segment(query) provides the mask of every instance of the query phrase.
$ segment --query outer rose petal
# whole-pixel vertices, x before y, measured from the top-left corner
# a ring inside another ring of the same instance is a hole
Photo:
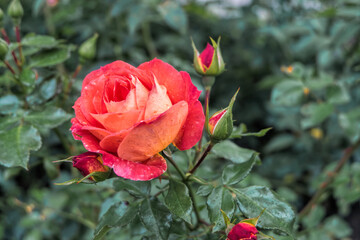
[[[168,64],[158,59],[153,59],[153,60],[142,64],[137,68],[153,73],[158,81],[159,84],[165,86],[168,95],[173,104],[174,104],[184,99],[184,95],[186,87],[179,72],[175,68]]]
[[[169,110],[168,110],[150,122],[142,122],[129,132],[118,148],[117,153],[120,158],[132,161],[144,161],[163,150],[170,144],[172,143],[182,127],[188,114],[188,105],[184,100],[172,106]]]
[[[98,121],[109,131],[114,132],[118,132],[122,130],[127,129],[131,127],[136,124],[140,111],[138,110],[127,111],[129,112],[119,113],[114,113],[96,114],[92,114],[93,117]]]
[[[105,150],[114,153],[116,153],[118,148],[120,144],[127,135],[128,134],[130,130],[124,130],[113,134],[106,137],[100,141],[100,147]]]
[[[183,127],[179,133],[174,141],[174,145],[180,150],[185,150],[189,149],[195,145],[200,139],[202,136],[203,128],[205,120],[205,117],[203,112],[203,108],[200,102],[198,101],[191,106],[190,106],[188,115],[185,123]]]
[[[113,168],[114,172],[119,176],[127,179],[139,181],[145,181],[153,179],[159,176],[165,172],[167,168],[166,161],[161,155],[157,154],[145,161],[140,163],[124,160],[108,153],[103,153],[103,158],[104,164],[108,166]]]

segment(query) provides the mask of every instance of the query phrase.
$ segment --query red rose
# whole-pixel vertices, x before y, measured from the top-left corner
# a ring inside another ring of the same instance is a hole
[[[116,61],[88,74],[83,81],[81,95],[74,104],[75,116],[72,120],[71,130],[75,139],[82,141],[85,148],[89,151],[102,154],[104,164],[112,168],[117,175],[131,180],[149,180],[157,177],[167,170],[166,160],[158,153],[172,143],[180,150],[189,149],[197,143],[201,137],[205,119],[202,106],[198,99],[200,92],[192,83],[189,74],[185,72],[179,72],[170,65],[158,59],[141,64],[138,69],[122,61]]]
[[[227,240],[257,240],[257,236],[256,235],[258,232],[255,226],[249,223],[243,222],[239,222],[241,223],[236,224],[230,231],[227,237]]]

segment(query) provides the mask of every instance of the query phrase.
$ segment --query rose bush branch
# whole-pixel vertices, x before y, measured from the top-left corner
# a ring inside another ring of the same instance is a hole
[[[318,202],[323,194],[325,193],[327,189],[334,180],[343,167],[351,157],[355,151],[356,150],[360,147],[360,139],[359,139],[351,146],[346,149],[342,157],[337,164],[335,168],[332,172],[328,173],[327,176],[326,180],[319,185],[319,188],[312,197],[302,210],[300,211],[298,216],[301,219],[305,217]]]

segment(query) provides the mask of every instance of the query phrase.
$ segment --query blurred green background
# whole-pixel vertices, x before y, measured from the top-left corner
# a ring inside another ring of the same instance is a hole
[[[301,210],[340,159],[345,149],[360,138],[360,0],[187,0],[171,1],[149,0],[108,0],[98,1],[76,0],[22,0],[25,13],[21,27],[23,36],[33,33],[52,36],[66,46],[67,52],[61,64],[53,68],[44,68],[40,70],[44,78],[41,86],[45,103],[57,97],[57,87],[75,70],[79,60],[76,48],[95,33],[99,34],[96,58],[91,62],[87,62],[77,76],[72,89],[62,106],[66,113],[73,114],[72,105],[80,93],[82,79],[91,71],[115,60],[123,60],[135,66],[157,57],[171,64],[177,69],[189,72],[195,84],[202,90],[201,80],[192,67],[191,37],[199,50],[204,48],[210,37],[216,38],[221,35],[221,48],[227,70],[217,78],[211,94],[211,112],[225,107],[239,86],[240,90],[234,109],[235,126],[245,122],[249,130],[255,131],[268,127],[274,127],[264,138],[249,138],[236,140],[240,146],[252,148],[260,152],[263,163],[247,179],[247,183],[268,186],[275,190],[297,210]],[[61,126],[52,125],[40,131],[43,137],[41,150],[31,153],[28,171],[18,167],[10,168],[0,167],[0,239],[91,239],[98,217],[106,211],[106,202],[115,197],[113,190],[101,185],[85,185],[55,186],[54,182],[66,181],[78,173],[65,164],[53,164],[52,161],[83,152],[81,143],[74,141],[69,130],[69,115],[63,114]],[[358,150],[347,162],[320,200],[320,204],[298,223],[299,239],[360,239],[360,154]],[[6,74],[0,76],[1,96],[6,95],[11,87]],[[15,39],[10,19],[5,16],[4,25],[11,39]],[[113,230],[107,239],[119,239],[119,234],[131,230],[126,228]],[[5,10],[10,1],[0,0],[0,7]],[[140,226],[131,231],[143,231]],[[2,66],[0,73],[5,73]]]

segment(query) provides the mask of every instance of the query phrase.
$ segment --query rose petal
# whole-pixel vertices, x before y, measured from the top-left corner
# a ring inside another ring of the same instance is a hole
[[[169,64],[162,61],[158,59],[153,59],[153,60],[142,64],[137,68],[154,74],[159,84],[164,86],[167,90],[167,94],[173,104],[174,104],[184,99],[184,95],[186,87],[179,72]]]
[[[108,112],[119,113],[124,113],[131,110],[136,109],[137,109],[136,99],[135,94],[136,89],[132,89],[128,94],[125,100],[117,102],[115,101],[105,102],[106,107],[108,111]]]
[[[138,78],[147,89],[151,89],[153,83],[152,79],[152,75],[148,73],[145,71],[140,70],[129,64],[125,62],[121,61],[116,61],[102,67],[101,69],[106,76],[112,76],[116,75],[124,77],[124,76],[128,78],[129,80],[133,76]]]
[[[147,120],[153,118],[153,117],[162,113],[169,109],[172,105],[172,104],[167,94],[167,91],[165,87],[158,84],[155,77],[154,82],[155,80],[155,85],[151,91],[150,92],[146,105],[144,118]]]
[[[167,168],[166,161],[161,155],[157,154],[145,161],[140,163],[124,160],[113,155],[105,152],[103,154],[103,160],[104,164],[114,169],[115,174],[121,177],[137,181],[145,181],[153,179],[159,176],[165,172]]]
[[[99,77],[103,75],[103,71],[100,69],[96,69],[98,70],[95,70],[89,73],[84,79],[82,85],[82,89],[89,83],[94,80],[99,78]]]
[[[182,75],[183,82],[185,85],[186,86],[185,91],[183,95],[183,100],[187,101],[189,104],[190,105],[197,101],[201,93],[192,82],[190,76],[187,72],[181,71],[180,70],[181,77]]]
[[[192,147],[201,139],[205,120],[202,104],[198,101],[189,107],[189,112],[187,116],[187,118],[181,130],[174,141],[174,145],[180,150],[186,150],[191,148]]]
[[[139,109],[143,109],[146,105],[149,94],[149,90],[147,90],[144,86],[139,80],[138,78],[135,78],[135,93],[137,108]]]
[[[119,113],[115,113],[95,114],[91,114],[92,116],[104,126],[104,128],[112,132],[118,132],[122,130],[127,129],[133,126],[137,121],[140,111],[138,110],[127,111],[129,112]]]
[[[188,113],[188,105],[184,100],[172,106],[172,107],[167,111],[160,115],[160,116],[149,122],[143,122],[132,129],[119,146],[117,153],[120,158],[132,161],[144,161],[167,147],[175,139],[184,123]]]
[[[85,126],[81,128],[83,129],[81,130],[87,130],[98,139],[101,140],[107,136],[111,134],[112,133],[106,130],[101,128],[98,128],[90,126]]]
[[[212,62],[213,57],[214,53],[214,49],[212,45],[208,43],[206,47],[199,56],[201,60],[203,65],[204,65],[208,68],[209,68]]]
[[[120,144],[129,132],[131,130],[125,130],[109,135],[101,140],[100,143],[100,147],[105,150],[111,152],[116,153],[118,148]]]

